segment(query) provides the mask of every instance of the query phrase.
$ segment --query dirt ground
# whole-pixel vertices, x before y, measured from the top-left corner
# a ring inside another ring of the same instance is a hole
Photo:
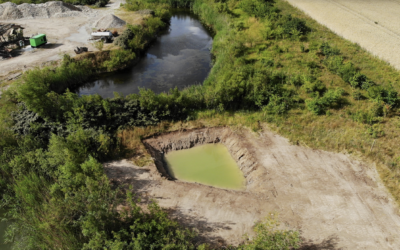
[[[277,212],[281,221],[287,228],[300,230],[306,244],[305,249],[400,249],[400,220],[398,209],[390,195],[381,183],[374,167],[357,161],[344,154],[333,153],[291,145],[287,139],[268,131],[255,135],[246,131],[236,132],[247,149],[258,162],[258,167],[247,187],[247,191],[234,191],[215,188],[194,183],[187,183],[179,181],[171,181],[161,178],[154,165],[138,167],[125,160],[107,163],[104,165],[107,174],[114,183],[133,185],[135,191],[143,196],[145,201],[155,200],[185,225],[194,226],[200,230],[200,240],[217,243],[239,244],[243,239],[243,234],[250,233],[255,222],[265,217],[268,213]]]
[[[317,0],[285,0],[301,10],[320,23],[324,25],[339,35],[353,42],[357,43],[362,47],[374,55],[388,62],[397,69],[400,69],[400,37],[400,0]]]
[[[73,49],[79,46],[89,47],[89,51],[96,50],[88,40],[92,31],[94,23],[102,17],[115,11],[125,0],[114,0],[104,8],[96,9],[89,15],[85,17],[44,18],[42,19],[27,19],[7,21],[1,21],[4,23],[15,23],[24,27],[24,36],[29,36],[32,34],[43,33],[47,34],[48,44],[36,49],[28,49],[21,51],[16,57],[4,60],[0,60],[0,78],[6,79],[11,74],[31,68],[42,65],[51,61],[55,61],[60,60],[63,54],[69,54],[74,55]]]

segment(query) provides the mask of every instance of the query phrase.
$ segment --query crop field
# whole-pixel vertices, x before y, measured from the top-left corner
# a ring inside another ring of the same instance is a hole
[[[386,61],[397,69],[400,69],[400,37],[400,1],[396,0],[385,0],[381,1],[369,0],[321,0],[317,1],[313,0],[287,0],[289,3],[303,11],[317,21],[330,29],[337,34],[359,45],[374,55]]]

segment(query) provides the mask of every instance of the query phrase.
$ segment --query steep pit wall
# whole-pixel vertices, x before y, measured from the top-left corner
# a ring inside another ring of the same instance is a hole
[[[193,147],[210,143],[220,143],[226,146],[233,159],[236,161],[246,180],[246,185],[252,181],[252,173],[259,167],[255,159],[252,155],[242,143],[239,136],[230,129],[225,127],[221,127],[219,128],[208,128],[185,131],[178,131],[160,135],[145,139],[143,143],[153,158],[156,166],[161,175],[171,180],[175,179],[168,173],[164,156],[166,153],[177,150],[189,149]]]

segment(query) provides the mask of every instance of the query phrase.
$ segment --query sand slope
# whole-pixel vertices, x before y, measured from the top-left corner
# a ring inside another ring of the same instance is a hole
[[[371,53],[390,63],[390,64],[400,70],[400,0],[285,0],[301,10],[320,23],[324,25],[339,35],[353,42],[357,43],[362,47]]]
[[[289,228],[295,228],[301,231],[309,247],[303,249],[400,249],[400,218],[397,212],[397,208],[392,199],[381,183],[374,167],[354,160],[345,155],[291,145],[286,139],[271,132],[267,131],[257,137],[247,132],[243,131],[238,134],[243,144],[258,163],[257,169],[252,172],[246,191],[233,191],[214,188],[198,184],[170,181],[160,178],[155,166],[137,167],[126,161],[120,161],[105,164],[105,170],[110,179],[117,184],[125,183],[133,185],[136,192],[141,193],[147,200],[156,199],[162,207],[166,208],[183,223],[199,228],[203,239],[213,242],[225,241],[230,244],[239,244],[244,233],[251,233],[254,223],[272,212],[279,212],[281,221]],[[180,141],[184,131],[171,135]],[[221,134],[225,131],[213,131]]]

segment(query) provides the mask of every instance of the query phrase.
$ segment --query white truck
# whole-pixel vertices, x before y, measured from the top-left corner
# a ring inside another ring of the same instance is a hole
[[[113,38],[113,36],[112,32],[108,31],[103,31],[105,32],[92,32],[91,35],[91,39],[88,40],[100,40],[104,42],[105,43],[112,42]]]

